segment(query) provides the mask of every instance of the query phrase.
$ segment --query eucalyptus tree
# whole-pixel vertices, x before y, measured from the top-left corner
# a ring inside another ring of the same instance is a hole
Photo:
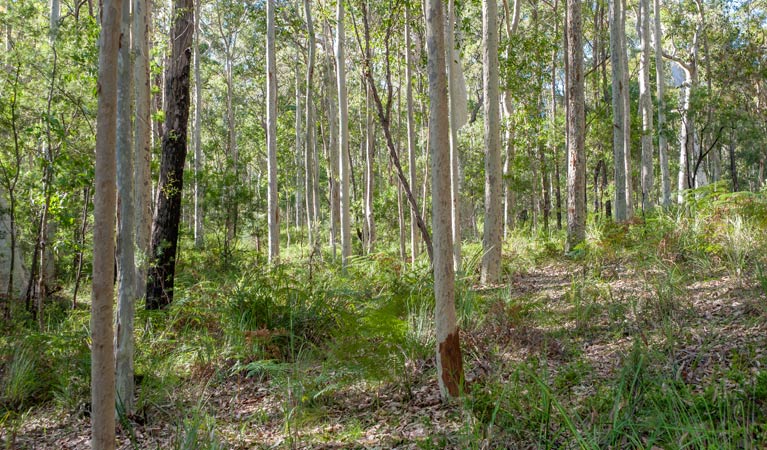
[[[628,132],[626,125],[624,103],[625,99],[624,92],[629,88],[624,83],[623,71],[624,67],[623,61],[626,56],[622,43],[625,39],[625,29],[623,19],[623,0],[610,0],[609,5],[610,12],[609,16],[610,36],[610,54],[612,77],[613,144],[615,192],[614,212],[616,221],[625,221],[630,217],[628,200],[632,192],[626,189],[630,174],[627,170],[627,162],[630,157],[630,150],[626,145],[627,141],[625,137]]]
[[[104,0],[100,16],[102,28],[99,41],[98,106],[96,137],[95,185],[97,194],[94,199],[93,264],[91,312],[91,448],[95,450],[111,450],[115,448],[115,366],[113,322],[115,210],[116,190],[116,158],[115,149],[116,139],[117,77],[117,64],[121,30],[122,0]]]
[[[181,210],[181,196],[183,188],[183,172],[187,149],[187,138],[190,98],[190,72],[193,30],[193,0],[175,0],[173,10],[173,25],[171,33],[171,60],[166,68],[167,92],[165,119],[165,132],[163,137],[160,167],[160,176],[157,188],[157,196],[152,233],[151,259],[147,283],[146,309],[156,309],[165,308],[172,302]]]
[[[455,306],[455,297],[451,216],[450,155],[447,83],[445,53],[444,14],[441,0],[426,0],[427,69],[429,80],[430,116],[429,121],[429,144],[432,161],[432,228],[434,235],[433,269],[434,275],[435,307],[437,347],[437,373],[440,390],[443,397],[454,397],[460,395],[464,379],[460,341]]]
[[[668,152],[668,148],[665,135],[665,83],[664,66],[662,54],[662,39],[661,14],[661,0],[654,0],[654,30],[653,37],[656,71],[657,107],[658,111],[657,116],[657,127],[659,158],[659,164],[661,176],[662,204],[664,208],[670,207],[671,187],[671,181],[669,167]]]
[[[654,169],[653,162],[653,122],[652,103],[650,91],[650,26],[650,15],[649,0],[639,0],[637,23],[638,34],[640,39],[639,84],[639,105],[642,122],[641,149],[641,190],[642,210],[646,212],[652,209],[654,205],[653,194]]]
[[[135,218],[135,238],[137,254],[136,287],[136,295],[139,299],[144,296],[146,286],[147,260],[150,249],[150,240],[152,220],[152,197],[151,163],[152,157],[151,105],[149,31],[149,10],[151,6],[148,0],[133,0],[132,42],[133,60],[133,79],[135,106],[134,134],[133,138],[135,178],[134,182]]]
[[[117,239],[118,287],[118,302],[116,320],[115,354],[116,364],[116,389],[118,408],[122,408],[125,414],[131,414],[133,410],[134,377],[133,362],[134,347],[133,342],[136,281],[135,280],[136,270],[134,252],[134,172],[132,139],[132,101],[131,20],[131,4],[129,0],[123,0],[120,26],[121,42],[118,58],[117,143],[118,232]]]
[[[567,232],[566,251],[573,251],[585,238],[586,212],[586,169],[585,146],[585,103],[583,63],[582,8],[580,0],[567,0],[567,39],[566,43],[567,57],[567,136],[568,158],[567,197]]]
[[[342,264],[345,269],[348,263],[348,259],[351,255],[350,198],[350,173],[351,167],[349,157],[348,105],[346,79],[345,43],[344,10],[343,0],[336,0],[336,16],[337,30],[335,44],[335,56],[337,67],[336,73],[337,77],[339,122],[339,143],[340,211],[340,225]]]
[[[413,75],[411,47],[412,49],[410,23],[411,17],[410,6],[406,1],[405,8],[404,19],[405,49],[405,69],[407,124],[408,171],[409,176],[408,180],[411,187],[417,186],[416,173],[416,139],[414,113],[413,90],[412,81]],[[410,205],[410,237],[411,255],[414,265],[419,252],[417,222],[416,217],[419,212]]]
[[[266,45],[267,99],[267,160],[268,182],[267,214],[268,234],[268,256],[270,264],[277,262],[279,257],[279,225],[278,206],[276,144],[277,134],[277,75],[276,70],[274,0],[267,0],[266,5],[267,27]]]
[[[501,261],[502,227],[502,214],[500,201],[503,195],[502,184],[500,145],[499,77],[497,9],[496,0],[483,0],[483,81],[484,103],[485,157],[485,217],[483,239],[483,254],[481,270],[481,279],[483,283],[497,283],[500,277]]]
[[[202,132],[202,81],[200,67],[200,61],[201,57],[200,50],[201,32],[200,34],[201,11],[201,1],[198,0],[195,5],[195,12],[194,59],[194,77],[195,97],[194,120],[194,197],[194,241],[196,249],[202,249],[204,245],[203,205],[202,205],[204,193],[201,178],[202,178],[203,162],[202,142],[201,138]]]

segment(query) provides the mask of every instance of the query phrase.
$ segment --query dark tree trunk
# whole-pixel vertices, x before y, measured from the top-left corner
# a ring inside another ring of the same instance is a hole
[[[174,25],[172,31],[172,48],[171,59],[166,69],[166,105],[165,132],[163,136],[159,183],[152,230],[151,261],[148,273],[146,300],[146,309],[159,309],[167,307],[172,301],[175,267],[181,210],[181,201],[183,185],[183,172],[187,149],[187,137],[190,100],[190,66],[192,53],[193,21],[193,0],[174,0]]]
[[[735,145],[731,142],[728,147],[729,156],[730,162],[730,172],[732,180],[732,188],[733,192],[739,191],[739,186],[736,166],[735,155]]]

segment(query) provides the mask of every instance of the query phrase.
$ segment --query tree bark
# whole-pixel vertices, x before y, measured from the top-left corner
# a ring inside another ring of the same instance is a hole
[[[151,97],[149,63],[149,13],[150,5],[147,0],[133,0],[133,43],[132,48],[134,55],[133,73],[135,94],[134,148],[135,180],[134,184],[135,216],[135,237],[137,254],[136,293],[137,298],[143,298],[145,294],[152,221],[152,183],[151,179],[152,139]]]
[[[429,130],[432,159],[432,227],[435,238],[434,259],[433,263],[434,271],[435,309],[437,344],[437,373],[442,398],[460,395],[464,379],[459,335],[455,307],[454,276],[452,255],[451,194],[450,177],[449,128],[446,68],[445,64],[444,17],[441,0],[427,0],[426,5],[428,62],[427,67],[429,80],[430,116]]]
[[[308,56],[306,72],[305,113],[304,170],[304,181],[307,225],[309,246],[314,248],[317,238],[315,230],[317,218],[314,182],[314,135],[313,84],[316,47],[310,0],[304,0],[304,8],[308,37],[307,45],[308,49]]]
[[[568,156],[567,201],[567,238],[565,252],[572,252],[585,238],[586,212],[586,169],[585,146],[585,93],[583,67],[582,16],[581,0],[567,0],[567,133]]]
[[[130,39],[131,29],[131,1],[123,0],[121,20],[121,46],[119,51],[118,66],[117,131],[117,149],[118,225],[117,243],[118,263],[118,300],[115,343],[117,408],[128,416],[133,410],[134,377],[133,358],[134,313],[135,309],[136,271],[134,251],[134,209],[133,194],[134,190],[133,149],[131,140],[132,126],[131,116],[132,110],[132,91],[131,76],[132,68]]]
[[[94,210],[93,264],[91,315],[91,448],[95,450],[113,450],[115,446],[115,366],[113,322],[115,211],[116,189],[116,156],[115,151],[116,135],[117,71],[118,50],[120,46],[120,26],[123,0],[103,0],[101,15],[102,25],[99,47],[98,100],[97,116],[95,181],[96,191]]]
[[[481,280],[484,285],[499,282],[501,267],[501,251],[502,219],[500,206],[503,194],[502,189],[501,159],[500,152],[499,100],[498,96],[499,88],[497,5],[496,0],[483,0],[483,72],[485,151],[485,215],[483,241],[483,253],[481,272]]]
[[[661,4],[661,0],[654,0],[654,39],[656,70],[658,121],[657,125],[658,131],[659,164],[661,173],[662,193],[662,203],[664,208],[669,208],[671,199],[671,181],[669,168],[668,149],[665,134],[665,101],[664,97],[665,87],[664,65],[662,55],[662,34],[660,12]]]
[[[348,264],[348,259],[351,255],[350,203],[350,192],[349,188],[350,176],[348,112],[345,60],[345,46],[344,11],[343,0],[337,0],[336,10],[337,32],[335,44],[335,54],[337,69],[338,102],[339,110],[339,167],[340,189],[339,201],[340,205],[341,241],[342,265],[345,271]]]
[[[615,191],[615,202],[614,206],[615,220],[620,222],[629,219],[627,199],[631,193],[627,193],[626,186],[628,176],[625,163],[628,150],[625,146],[625,122],[624,117],[625,113],[623,101],[624,97],[623,92],[627,88],[623,81],[623,55],[621,42],[622,12],[622,0],[610,0],[609,4],[610,14],[609,20],[610,34],[610,55],[612,70],[612,100],[613,122],[613,144]]]
[[[448,0],[448,9],[445,33],[445,39],[449,104],[451,174],[452,224],[453,252],[454,269],[457,274],[461,271],[461,255],[462,251],[460,185],[460,157],[458,137],[458,132],[465,122],[465,116],[466,106],[460,102],[465,102],[465,98],[459,98],[462,86],[458,86],[461,82],[460,65],[457,60],[459,56],[455,48],[455,34],[454,29],[455,19],[455,0]]]
[[[364,246],[366,255],[373,252],[376,235],[375,223],[373,213],[373,200],[375,184],[374,175],[375,147],[375,132],[371,100],[371,89],[368,83],[364,83],[366,94],[365,102],[366,118],[366,142],[364,156],[365,163],[364,170],[364,180],[365,184],[364,189]]]
[[[268,217],[268,244],[269,250],[268,259],[271,264],[279,261],[279,211],[277,177],[276,143],[277,135],[277,82],[275,41],[274,0],[267,0],[266,4],[267,26],[266,60],[267,68],[267,161],[268,183],[267,201]]]
[[[638,28],[641,44],[639,75],[639,106],[642,119],[642,130],[641,143],[642,147],[641,160],[641,177],[642,209],[645,213],[651,211],[654,206],[653,191],[654,175],[653,156],[654,152],[653,143],[653,115],[650,88],[650,13],[649,0],[639,0]]]
[[[409,180],[410,187],[417,187],[416,172],[416,140],[412,80],[412,64],[410,26],[410,13],[409,6],[406,2],[405,9],[405,56],[406,60],[405,67],[406,91],[407,125],[408,164]],[[410,208],[410,239],[412,261],[414,265],[419,252],[417,221],[416,219],[417,211]]]
[[[151,264],[148,273],[146,309],[159,309],[167,307],[172,302],[180,216],[181,212],[181,196],[183,188],[183,172],[187,149],[187,141],[190,98],[190,68],[192,52],[193,18],[193,0],[174,0],[171,59],[167,68],[165,133],[163,137],[161,162],[156,204],[152,230]]]
[[[199,46],[201,37],[200,32],[201,10],[199,0],[195,6],[196,11],[195,22],[194,55],[195,99],[194,122],[194,240],[196,249],[202,249],[204,246],[204,220],[202,203],[204,195],[201,179],[202,175],[203,159],[201,140],[202,106],[202,83],[200,71],[200,51]]]

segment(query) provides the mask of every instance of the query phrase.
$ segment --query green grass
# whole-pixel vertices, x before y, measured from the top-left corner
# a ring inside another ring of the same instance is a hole
[[[504,286],[478,290],[478,268],[482,253],[478,242],[465,245],[463,271],[456,283],[457,313],[465,340],[464,359],[467,371],[479,371],[469,394],[445,410],[443,418],[455,427],[423,419],[430,436],[416,441],[419,448],[500,448],[532,446],[538,448],[751,448],[767,443],[767,377],[760,342],[752,340],[716,355],[721,336],[707,332],[712,326],[728,337],[729,325],[760,325],[766,317],[760,299],[745,298],[747,320],[726,317],[704,323],[690,298],[690,283],[734,279],[740,287],[727,295],[757,296],[765,291],[766,200],[758,196],[734,196],[715,191],[680,210],[660,211],[629,225],[590,220],[586,242],[578,255],[563,255],[563,233],[538,234],[515,229],[504,244]],[[400,262],[396,246],[352,259],[344,275],[328,249],[307,263],[305,248],[294,247],[283,253],[283,263],[271,269],[245,239],[225,261],[219,253],[182,247],[174,304],[165,312],[146,312],[139,306],[136,318],[137,413],[123,427],[174,423],[173,447],[179,449],[227,449],[233,436],[277,424],[285,446],[334,440],[353,447],[375,423],[394,430],[405,417],[372,418],[395,402],[406,412],[434,382],[434,301],[429,269],[424,255],[413,264]],[[87,310],[67,311],[64,299],[51,306],[46,328],[40,332],[31,320],[16,322],[0,339],[0,417],[6,430],[17,430],[39,410],[52,405],[57,411],[81,415],[88,407],[90,372]],[[232,384],[264,387],[273,410],[259,409],[240,421],[236,433],[207,396]],[[551,272],[555,285],[536,285],[536,277]],[[513,283],[521,277],[529,280],[524,291]],[[697,300],[705,306],[715,298],[705,294]],[[354,401],[368,406],[347,410]],[[325,429],[336,426],[332,437]]]

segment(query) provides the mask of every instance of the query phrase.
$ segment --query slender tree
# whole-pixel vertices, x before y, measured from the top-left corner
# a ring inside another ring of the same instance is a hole
[[[567,0],[567,27],[566,31],[567,63],[567,136],[568,158],[567,197],[567,234],[566,251],[571,251],[585,239],[586,211],[586,175],[585,140],[585,102],[583,64],[583,50],[581,0]]]
[[[650,89],[650,15],[649,0],[640,0],[638,12],[638,29],[641,43],[639,77],[639,106],[642,119],[642,130],[641,143],[642,147],[641,160],[641,175],[642,211],[648,211],[654,207],[653,191],[654,175],[653,156],[654,152],[653,145],[653,122],[652,103]]]
[[[269,262],[273,263],[278,261],[279,255],[279,227],[278,204],[276,146],[277,105],[275,36],[274,11],[274,0],[267,0],[266,6],[267,24],[267,41],[266,45],[267,61],[267,139],[268,203],[268,221]]]
[[[451,196],[450,176],[449,129],[446,67],[445,63],[444,22],[444,14],[441,0],[427,0],[426,5],[426,34],[428,54],[427,67],[429,82],[430,113],[429,128],[429,144],[432,160],[432,226],[434,237],[433,267],[434,273],[435,307],[437,346],[437,375],[442,397],[456,396],[460,394],[464,378],[455,306],[454,275],[452,255]]]
[[[194,238],[195,246],[198,250],[204,247],[204,232],[202,200],[204,196],[202,182],[201,182],[203,157],[201,137],[202,117],[202,83],[200,71],[200,41],[201,1],[198,1],[195,5],[194,69],[195,102],[194,115]]]
[[[133,356],[134,350],[133,344],[134,326],[135,296],[136,285],[135,278],[136,271],[134,251],[134,206],[133,197],[134,189],[133,150],[131,136],[133,130],[131,118],[132,109],[131,58],[131,5],[129,0],[123,0],[121,20],[121,43],[118,60],[117,137],[117,164],[118,210],[118,301],[115,345],[116,355],[116,390],[118,406],[127,414],[132,413],[134,384]]]
[[[149,5],[148,0],[133,0],[133,39],[132,50],[134,54],[133,65],[133,71],[135,95],[135,105],[134,137],[133,141],[135,181],[134,180],[135,220],[136,229],[135,236],[137,254],[136,293],[137,298],[144,297],[146,288],[147,260],[149,254],[152,220],[152,184],[151,180],[152,138],[151,97],[149,63]]]
[[[409,5],[406,1],[405,8],[405,72],[406,94],[407,125],[408,167],[410,186],[414,188],[417,186],[416,177],[416,143],[414,111],[412,79],[413,75],[412,70],[412,66],[410,18],[410,10]],[[410,210],[410,233],[411,255],[414,264],[419,253],[417,219],[418,211],[411,207]]]
[[[625,112],[623,104],[623,91],[628,88],[623,84],[623,64],[622,60],[625,55],[622,51],[621,41],[622,13],[622,0],[610,0],[609,4],[610,12],[609,18],[610,34],[610,55],[612,71],[613,144],[615,191],[615,197],[614,212],[616,221],[625,221],[629,217],[627,201],[627,196],[631,194],[626,192],[626,179],[629,175],[626,171],[625,161],[628,157],[628,150],[625,146],[625,123],[624,118]]]
[[[340,209],[342,265],[346,269],[351,252],[350,203],[351,199],[349,186],[351,165],[350,166],[349,149],[348,107],[346,80],[344,12],[343,0],[337,0],[336,9],[337,34],[335,44],[335,56],[337,67],[337,76],[339,115],[339,149],[340,163],[339,167],[340,187]]]
[[[502,221],[501,200],[503,195],[502,188],[501,158],[500,153],[500,139],[499,80],[497,9],[496,0],[483,0],[483,80],[485,128],[485,213],[481,278],[483,283],[495,283],[499,281],[501,267]]]
[[[190,69],[192,52],[193,22],[193,0],[174,0],[173,16],[171,59],[166,69],[166,96],[165,131],[163,136],[159,183],[157,187],[157,197],[152,232],[151,262],[148,274],[146,308],[151,309],[165,308],[172,302],[179,227],[181,212],[181,197],[183,186],[183,171],[187,150],[187,137],[190,100]]]
[[[95,179],[96,193],[94,201],[93,262],[91,316],[91,448],[95,450],[113,450],[115,446],[115,364],[113,323],[115,211],[116,189],[116,152],[117,65],[120,42],[120,28],[123,0],[103,0],[101,14],[101,31],[99,44],[98,101],[96,139],[96,154]]]
[[[654,35],[653,33],[655,55],[656,71],[657,105],[658,113],[657,126],[659,157],[659,163],[661,175],[662,193],[662,203],[664,208],[670,207],[671,188],[671,184],[668,155],[668,149],[665,134],[665,101],[664,97],[665,87],[664,65],[662,55],[661,1],[662,0],[654,0]]]

